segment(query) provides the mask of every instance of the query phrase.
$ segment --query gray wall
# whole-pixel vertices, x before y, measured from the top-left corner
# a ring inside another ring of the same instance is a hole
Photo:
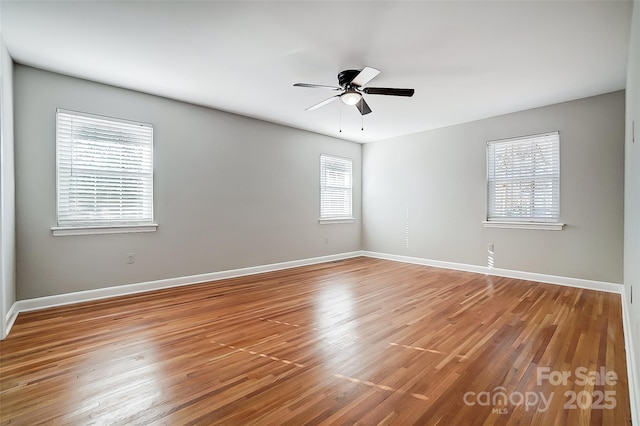
[[[17,296],[19,300],[117,285],[212,272],[359,250],[361,245],[361,146],[357,144],[192,105],[17,65],[14,70],[15,96],[17,250]],[[53,237],[50,228],[56,224],[55,167],[55,111],[56,107],[152,123],[154,127],[155,217],[159,227],[156,233]],[[319,225],[319,157],[322,152],[354,159],[354,224]],[[126,255],[135,252],[136,263],[126,265]]]
[[[495,267],[500,268],[619,283],[623,281],[624,91],[569,102],[367,144],[363,148],[363,245],[365,250],[481,266],[488,265],[487,243],[495,244]],[[567,224],[563,231],[514,230],[483,228],[482,223],[486,216],[486,141],[559,130],[561,141],[561,221]]]
[[[6,336],[6,316],[16,299],[15,284],[15,221],[14,170],[14,144],[13,121],[13,63],[0,34],[0,161],[1,165],[0,172],[0,317],[0,340]]]
[[[631,320],[631,342],[626,342],[629,348],[633,345],[635,356],[634,364],[636,377],[635,388],[636,399],[635,406],[636,411],[640,409],[640,247],[640,3],[636,1],[634,5],[627,76],[626,103],[626,127],[625,176],[625,242],[624,279],[627,304],[626,308]],[[635,143],[632,139],[634,121],[635,123]],[[633,296],[634,303],[631,303],[631,287],[634,287]]]

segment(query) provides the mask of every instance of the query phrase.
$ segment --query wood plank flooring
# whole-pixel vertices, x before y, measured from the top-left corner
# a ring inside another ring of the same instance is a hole
[[[619,295],[366,258],[354,259],[20,314],[8,338],[0,343],[0,422],[7,425],[65,424],[188,425],[414,424],[421,425],[629,425],[630,411]],[[609,373],[608,381],[588,382],[583,373],[603,370]]]

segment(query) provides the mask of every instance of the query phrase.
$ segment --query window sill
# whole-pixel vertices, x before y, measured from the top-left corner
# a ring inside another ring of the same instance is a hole
[[[116,234],[154,232],[157,230],[158,224],[152,223],[153,224],[129,225],[96,226],[59,227],[52,227],[53,236],[66,236],[89,235]]]
[[[320,218],[319,221],[320,224],[334,224],[347,223],[351,223],[355,222],[355,218],[349,217],[346,217],[342,218]]]
[[[483,226],[487,228],[519,229],[540,230],[548,230],[561,231],[565,225],[564,223],[544,222],[528,222],[494,221],[483,221]]]

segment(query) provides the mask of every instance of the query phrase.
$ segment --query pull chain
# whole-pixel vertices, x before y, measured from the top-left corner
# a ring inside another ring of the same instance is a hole
[[[363,123],[364,119],[364,115],[361,115],[361,131],[364,131]]]
[[[342,130],[342,119],[341,121],[342,113],[342,105],[340,105],[339,108],[339,131],[341,134]]]

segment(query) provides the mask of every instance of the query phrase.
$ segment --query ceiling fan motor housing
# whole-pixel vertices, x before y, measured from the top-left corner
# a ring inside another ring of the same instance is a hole
[[[360,72],[360,70],[344,70],[339,73],[338,76],[339,85],[344,88],[350,85],[353,80]]]

